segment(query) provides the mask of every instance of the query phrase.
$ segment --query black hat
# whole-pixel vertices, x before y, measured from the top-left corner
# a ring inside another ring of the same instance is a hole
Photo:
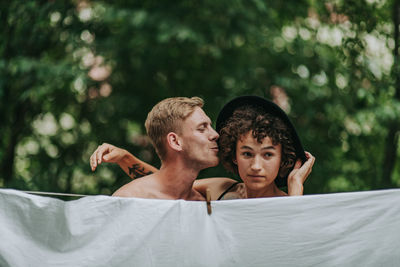
[[[288,116],[279,106],[272,102],[268,100],[261,97],[255,96],[241,96],[232,100],[225,105],[221,110],[217,118],[216,125],[216,129],[219,134],[221,128],[223,128],[227,120],[233,115],[234,111],[240,107],[245,106],[253,106],[258,108],[262,108],[267,113],[271,114],[280,118],[288,127],[291,133],[293,140],[296,156],[301,159],[303,163],[307,160],[303,147],[295,129]],[[274,182],[279,186],[287,186],[287,177],[277,177]]]

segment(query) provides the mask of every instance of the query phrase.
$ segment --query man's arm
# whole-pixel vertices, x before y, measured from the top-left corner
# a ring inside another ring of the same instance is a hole
[[[139,178],[156,172],[158,169],[149,164],[140,160],[126,150],[106,143],[104,143],[96,149],[90,158],[90,163],[92,171],[95,171],[98,165],[104,162],[115,163],[119,165],[130,178],[134,179]],[[206,189],[210,187],[212,200],[217,200],[220,195],[231,185],[237,181],[235,180],[228,178],[217,177],[219,178],[210,178],[195,180],[195,181],[192,187],[204,196],[206,195]],[[132,187],[129,182],[129,190],[127,190],[127,185],[116,191],[112,196],[126,196],[126,193],[131,191]]]
[[[303,195],[303,185],[306,180],[311,172],[312,171],[312,167],[315,161],[315,157],[314,157],[310,154],[312,153],[306,152],[307,161],[302,165],[301,164],[301,160],[297,161],[294,168],[291,172],[288,177],[288,195],[290,196]]]
[[[95,171],[98,165],[104,162],[115,163],[119,165],[123,170],[129,176],[133,179],[139,178],[153,173],[159,170],[158,169],[149,164],[146,163],[137,158],[126,150],[117,147],[106,143],[104,143],[96,149],[90,158],[90,163],[92,171]]]
[[[193,188],[198,191],[198,192],[204,196],[206,196],[206,190],[210,188],[211,200],[217,200],[221,195],[223,193],[232,185],[237,182],[237,181],[230,178],[220,177],[215,177],[213,178],[208,178],[198,179],[194,181]]]

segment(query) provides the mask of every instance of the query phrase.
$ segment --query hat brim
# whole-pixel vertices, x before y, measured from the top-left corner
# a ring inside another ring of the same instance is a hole
[[[252,106],[256,107],[261,108],[267,113],[271,114],[278,117],[287,125],[292,136],[296,155],[297,158],[302,160],[303,164],[307,159],[304,150],[299,137],[296,131],[294,126],[287,115],[279,106],[272,102],[268,100],[261,97],[255,96],[242,96],[235,98],[226,104],[221,110],[217,118],[216,125],[216,129],[218,134],[224,126],[228,120],[233,114],[235,110],[243,106]],[[285,177],[277,177],[274,182],[280,187],[287,186],[287,176]]]

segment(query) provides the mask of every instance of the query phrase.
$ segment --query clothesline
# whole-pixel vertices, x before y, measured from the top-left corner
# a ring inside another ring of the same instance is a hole
[[[55,196],[74,197],[79,197],[94,196],[92,195],[75,194],[67,193],[61,193],[49,192],[31,191],[22,191],[29,194],[42,195]],[[211,202],[211,196],[210,191],[208,188],[206,191],[206,196],[207,210],[208,214],[210,214],[212,213]]]
[[[23,192],[31,194],[42,195],[58,196],[73,197],[81,197],[92,196],[90,195],[77,194],[65,193],[61,193],[49,192],[31,191],[23,191]]]

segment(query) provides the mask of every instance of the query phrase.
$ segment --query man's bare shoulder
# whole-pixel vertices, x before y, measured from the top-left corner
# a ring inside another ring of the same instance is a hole
[[[112,196],[125,197],[133,197],[146,198],[148,194],[149,188],[148,183],[149,177],[147,176],[132,181],[127,184],[126,184],[117,190],[112,194]]]

